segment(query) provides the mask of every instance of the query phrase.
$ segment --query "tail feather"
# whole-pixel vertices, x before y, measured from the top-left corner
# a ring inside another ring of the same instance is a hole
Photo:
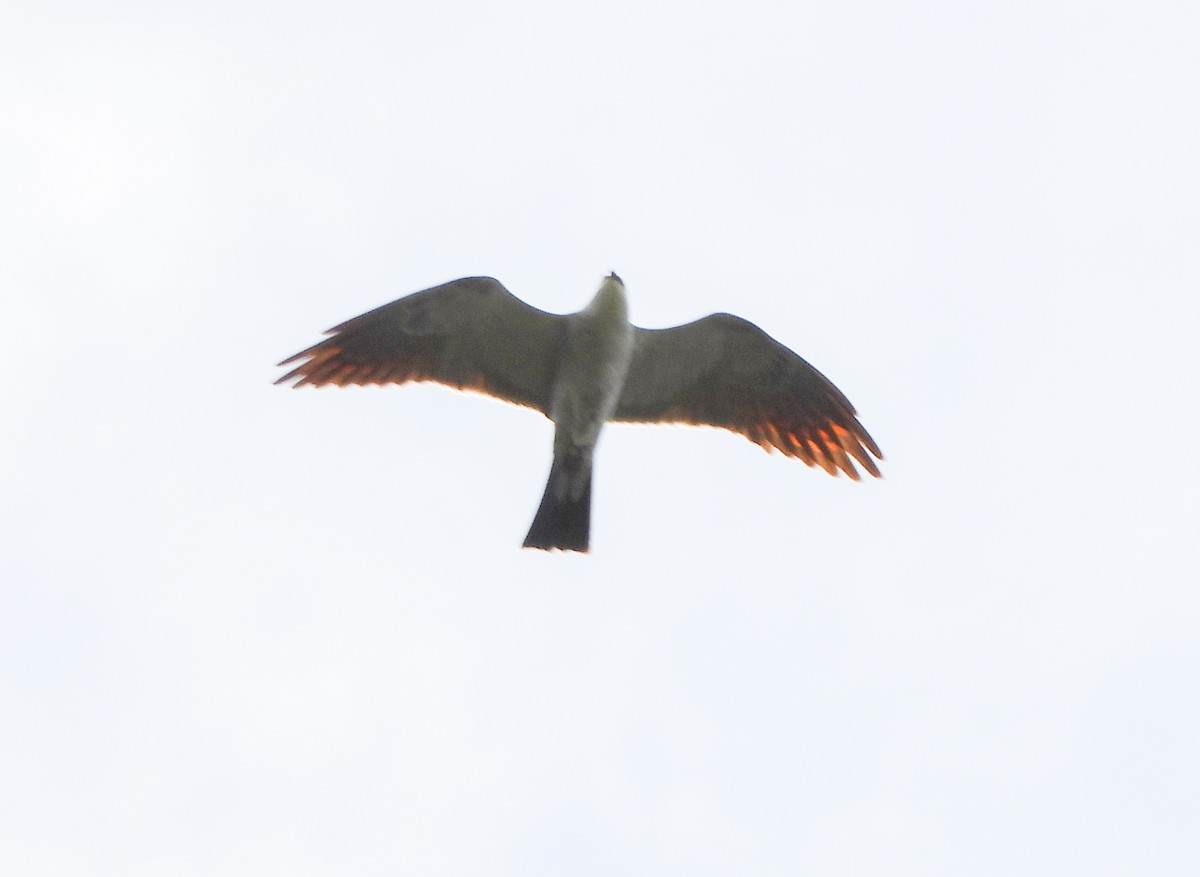
[[[566,551],[588,552],[589,546],[591,492],[591,462],[577,456],[556,454],[541,503],[524,542],[524,547],[545,550],[558,549]],[[573,492],[567,485],[578,485],[582,479],[582,490],[577,486]],[[579,471],[585,465],[587,471]]]

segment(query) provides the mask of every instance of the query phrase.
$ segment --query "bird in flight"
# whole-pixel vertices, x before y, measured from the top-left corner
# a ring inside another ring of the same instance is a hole
[[[554,424],[553,461],[542,500],[523,547],[587,552],[589,546],[592,461],[600,431],[608,421],[708,425],[739,433],[768,451],[777,450],[836,476],[841,472],[858,481],[856,462],[872,476],[881,477],[873,457],[882,460],[882,452],[858,420],[853,405],[827,378],[796,354],[747,320],[722,312],[670,329],[642,329],[629,323],[624,284],[615,273],[607,277],[583,311],[566,315],[549,314],[520,301],[493,277],[467,277],[411,294],[327,330],[329,337],[281,362],[280,367],[298,363],[275,383],[295,381],[294,386],[393,384],[427,381],[486,394],[543,412]]]

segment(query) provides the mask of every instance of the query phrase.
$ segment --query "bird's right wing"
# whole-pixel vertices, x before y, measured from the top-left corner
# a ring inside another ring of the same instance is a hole
[[[536,309],[514,297],[497,279],[476,276],[450,282],[405,297],[354,318],[327,331],[328,338],[283,361],[280,366],[300,362],[275,383],[297,379],[294,386],[401,384],[411,381],[432,381],[456,388],[480,392],[546,412],[566,318]]]
[[[877,478],[881,474],[872,456],[882,459],[881,450],[861,424],[851,403],[829,380],[806,361],[748,321],[729,314],[715,314],[692,323],[664,330],[636,330],[634,355],[614,420],[630,422],[676,422],[719,427],[740,433],[767,450],[775,449],[835,475],[840,471],[857,480],[859,475],[852,459]]]

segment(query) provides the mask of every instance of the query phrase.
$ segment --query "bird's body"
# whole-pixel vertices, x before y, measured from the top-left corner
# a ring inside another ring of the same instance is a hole
[[[549,416],[555,425],[552,469],[538,510],[523,547],[587,551],[589,542],[592,468],[594,450],[602,428],[616,411],[632,358],[635,328],[629,323],[623,283],[614,275],[607,278],[585,310],[565,318],[563,344],[556,375],[552,384]]]
[[[776,449],[836,475],[840,471],[859,479],[852,459],[878,478],[879,471],[870,455],[883,459],[878,447],[862,427],[850,402],[812,366],[749,322],[728,314],[715,314],[687,325],[661,330],[640,329],[629,323],[623,282],[612,273],[583,311],[561,317],[527,306],[492,278],[464,278],[408,296],[328,330],[331,337],[280,363],[302,362],[276,382],[297,379],[294,386],[404,383],[427,380],[481,392],[541,411],[555,423],[554,458],[542,502],[524,543],[525,547],[588,551],[591,481],[594,450],[605,422],[680,422],[716,426],[739,432],[768,450]]]

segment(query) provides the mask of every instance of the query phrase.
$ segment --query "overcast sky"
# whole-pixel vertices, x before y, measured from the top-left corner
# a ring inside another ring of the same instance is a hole
[[[0,372],[0,870],[12,875],[934,875],[938,876],[1200,874],[1200,566],[1197,562],[1197,295],[1200,290],[1200,8],[1175,2],[521,3],[17,2],[7,4],[0,29],[0,283],[4,362]],[[550,463],[551,424],[536,413],[433,386],[295,391],[273,386],[277,363],[343,320],[397,297],[462,275],[493,274],[529,303],[559,313],[581,308],[610,269],[626,280],[634,323],[660,328],[726,309],[752,320],[816,365],[849,396],[887,456],[882,481],[854,485],[711,429],[610,426],[597,449],[591,556],[521,551]]]

